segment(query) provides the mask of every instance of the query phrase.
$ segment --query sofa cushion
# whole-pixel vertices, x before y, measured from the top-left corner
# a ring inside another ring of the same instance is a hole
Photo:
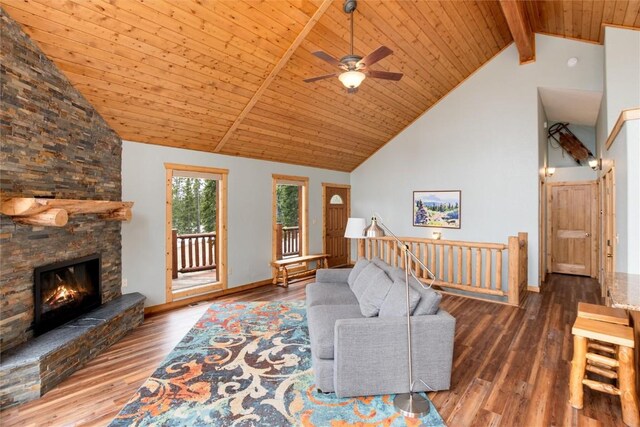
[[[381,258],[377,257],[373,257],[371,261],[373,263],[378,267],[384,271],[391,279],[392,280],[394,280],[396,272],[397,272],[398,268],[392,266],[381,259]]]
[[[362,271],[358,276],[351,287],[352,292],[353,292],[358,300],[359,301],[369,285],[373,282],[378,282],[376,281],[382,280],[382,276],[386,276],[386,273],[379,268],[373,263],[369,263]]]
[[[363,318],[358,305],[320,305],[307,308],[307,312],[309,333],[311,342],[311,351],[314,356],[321,359],[334,359],[334,338],[335,324],[336,320],[340,319]]]
[[[406,316],[406,288],[405,279],[401,280],[396,278],[380,308],[378,316],[381,317],[391,317]],[[413,314],[421,298],[420,293],[415,290],[410,285],[409,290],[410,314]]]
[[[342,283],[330,283],[326,282],[320,283],[316,282],[306,286],[306,306],[310,307],[318,305],[358,305],[358,301],[346,282]]]
[[[370,264],[370,261],[364,258],[360,258],[356,263],[350,273],[348,277],[347,281],[350,287],[352,287],[355,281],[359,274],[363,271],[366,266]]]
[[[441,294],[421,283],[411,276],[409,276],[409,281],[411,288],[418,292],[420,295],[420,300],[413,313],[413,315],[429,315],[436,314],[438,311],[440,302],[442,298]],[[400,279],[404,284],[405,278],[405,273],[403,269],[397,269],[395,279]]]
[[[359,304],[362,315],[366,317],[372,317],[377,316],[383,303],[386,298],[393,283],[392,279],[379,268],[379,273],[375,274],[358,299]]]

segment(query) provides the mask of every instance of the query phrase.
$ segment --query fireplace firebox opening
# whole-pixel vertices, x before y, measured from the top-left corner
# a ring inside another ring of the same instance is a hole
[[[95,254],[84,257],[38,267],[34,271],[34,292],[35,312],[34,335],[40,335],[61,325],[101,305],[102,301],[101,284],[101,254]]]

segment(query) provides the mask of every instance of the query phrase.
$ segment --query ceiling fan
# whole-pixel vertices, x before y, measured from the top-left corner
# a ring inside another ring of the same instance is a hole
[[[350,48],[350,53],[339,60],[322,51],[313,52],[313,55],[339,68],[344,71],[304,79],[304,82],[309,83],[324,79],[331,78],[337,75],[342,84],[347,88],[347,92],[352,94],[357,92],[359,86],[366,77],[397,81],[403,77],[403,73],[398,73],[382,71],[372,70],[369,67],[393,53],[393,51],[385,46],[381,46],[368,55],[364,57],[354,54],[353,46],[354,34],[354,13],[357,7],[357,0],[345,0],[343,9],[346,13],[351,15],[350,20],[351,29]]]

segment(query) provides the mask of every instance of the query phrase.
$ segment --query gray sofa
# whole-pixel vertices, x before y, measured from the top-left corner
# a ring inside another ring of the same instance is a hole
[[[360,259],[353,269],[318,269],[315,282],[306,286],[306,299],[312,358],[316,387],[323,392],[334,392],[340,397],[403,393],[408,391],[406,308],[406,291],[404,270],[391,267],[379,259],[371,261]],[[428,386],[419,381],[415,382],[414,391],[446,390],[450,385],[455,325],[455,319],[445,311],[438,307],[442,295],[430,289],[425,289],[412,278],[411,289],[413,364],[413,378],[423,380]]]

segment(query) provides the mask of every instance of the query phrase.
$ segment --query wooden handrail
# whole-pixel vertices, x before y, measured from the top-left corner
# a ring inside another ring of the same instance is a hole
[[[640,108],[633,108],[631,109],[622,110],[612,130],[605,143],[606,150],[609,150],[611,146],[617,137],[623,126],[628,120],[635,120],[640,119]]]
[[[434,284],[445,292],[448,288],[472,293],[503,297],[510,305],[520,305],[527,289],[527,233],[519,233],[519,235],[510,237],[508,245],[498,243],[474,242],[408,237],[399,237],[436,277]],[[394,267],[405,268],[404,259],[400,250],[392,237],[385,237],[359,240],[358,255],[368,258],[378,257]],[[417,263],[412,261],[409,266],[416,276],[428,282],[427,272]],[[507,287],[504,283],[504,255],[508,256],[507,265]]]

